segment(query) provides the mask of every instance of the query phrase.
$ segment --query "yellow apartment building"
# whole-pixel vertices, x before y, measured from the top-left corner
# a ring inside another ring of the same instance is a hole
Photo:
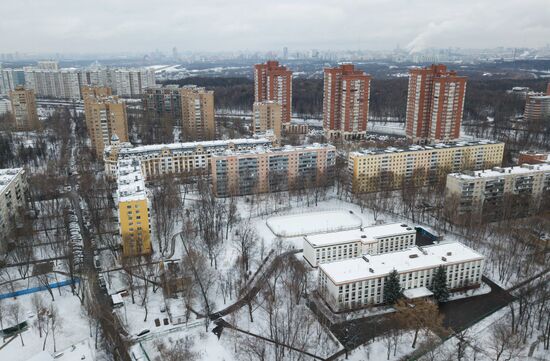
[[[123,160],[119,161],[117,183],[118,187],[117,194],[117,201],[119,224],[119,230],[122,241],[123,253],[124,257],[147,255],[152,253],[149,216],[149,201],[143,177],[141,171],[139,160],[133,159],[131,160]]]
[[[415,145],[402,148],[392,147],[381,149],[366,149],[350,153],[348,160],[348,170],[350,174],[352,190],[355,193],[363,193],[399,189],[405,184],[416,186],[423,186],[444,180],[447,174],[469,169],[476,170],[491,168],[502,164],[504,149],[504,143],[485,140],[466,142],[459,142],[426,146]]]

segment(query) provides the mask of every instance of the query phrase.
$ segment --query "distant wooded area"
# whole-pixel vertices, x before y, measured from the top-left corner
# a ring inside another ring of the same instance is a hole
[[[464,119],[484,119],[488,116],[493,117],[497,120],[522,113],[525,101],[520,97],[506,94],[506,90],[510,89],[515,86],[527,86],[537,91],[543,91],[546,86],[547,80],[541,79],[523,80],[509,79],[468,80],[464,113]],[[165,83],[183,85],[194,84],[215,91],[215,104],[217,109],[251,110],[254,98],[253,80],[248,78],[206,77],[193,77]],[[405,116],[408,79],[403,77],[393,79],[373,79],[371,83],[370,106],[369,114],[373,117],[395,117],[404,122]],[[293,83],[293,112],[302,115],[320,116],[322,112],[323,92],[323,79],[316,79],[294,78]]]

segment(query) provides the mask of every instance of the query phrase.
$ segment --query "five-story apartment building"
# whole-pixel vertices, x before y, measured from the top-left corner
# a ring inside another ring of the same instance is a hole
[[[550,187],[550,163],[532,165],[526,164],[519,166],[503,168],[497,167],[491,169],[450,174],[447,176],[446,195],[448,206],[457,210],[457,216],[452,219],[458,222],[466,219],[468,215],[481,219],[492,221],[501,218],[514,218],[528,215],[537,210],[542,206],[549,207]]]
[[[314,144],[309,146],[273,148],[257,148],[253,150],[241,152],[228,152],[211,156],[211,165],[212,186],[215,194],[221,197],[280,191],[330,185],[332,181],[336,159],[336,150],[334,146],[326,144]]]

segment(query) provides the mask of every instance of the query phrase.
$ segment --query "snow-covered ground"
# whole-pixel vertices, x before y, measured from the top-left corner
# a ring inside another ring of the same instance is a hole
[[[352,351],[347,360],[352,361],[396,361],[416,350],[411,347],[414,336],[414,332],[406,332],[393,339],[390,337],[380,337]],[[430,333],[419,333],[417,343],[419,345],[437,336]],[[388,354],[388,348],[390,348],[389,353],[389,357]]]
[[[464,357],[465,361],[475,359],[479,361],[491,361],[496,359],[495,344],[493,337],[493,328],[500,323],[505,324],[510,315],[510,308],[506,307],[496,312],[464,331],[464,336],[468,341],[470,345],[465,348]],[[506,349],[501,356],[505,359],[513,361],[546,361],[550,360],[550,353],[543,349],[542,343],[532,338],[528,338],[526,343],[522,345],[522,349],[518,351],[516,355],[508,358]],[[432,360],[437,361],[447,360],[450,355],[456,354],[459,341],[457,337],[453,336],[447,340],[433,351],[432,354],[437,356]],[[533,353],[532,356],[528,356],[532,348]]]
[[[82,311],[80,301],[77,297],[72,295],[70,287],[65,287],[57,290],[53,290],[55,298],[53,302],[47,291],[38,292],[43,301],[46,308],[53,304],[57,309],[59,313],[59,329],[56,333],[56,348],[57,352],[69,348],[73,345],[85,340],[93,340],[90,336],[90,330],[88,321]],[[19,337],[16,338],[0,350],[0,360],[13,361],[25,361],[37,354],[43,351],[43,347],[45,336],[39,337],[39,332],[36,320],[36,316],[32,304],[32,300],[33,294],[18,296],[17,299],[8,299],[2,300],[2,307],[6,308],[16,302],[21,306],[22,313],[27,320],[30,328],[22,333],[24,346],[21,345],[21,341]],[[47,338],[45,348],[50,354],[55,354],[52,333],[51,331]],[[6,319],[3,324],[7,326]]]
[[[310,212],[271,217],[267,219],[267,225],[276,236],[289,237],[302,236],[312,234],[338,231],[352,229],[361,227],[363,221],[351,211],[339,210],[330,210],[332,211]]]

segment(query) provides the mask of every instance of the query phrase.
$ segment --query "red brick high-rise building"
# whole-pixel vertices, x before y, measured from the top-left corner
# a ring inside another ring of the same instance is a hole
[[[255,102],[274,101],[282,105],[282,123],[288,123],[291,121],[292,107],[292,72],[284,66],[279,65],[278,61],[268,61],[264,64],[256,64],[254,68]]]
[[[356,70],[352,64],[343,64],[338,67],[324,69],[324,88],[323,111],[323,127],[328,138],[349,140],[358,139],[362,139],[366,136],[370,93],[370,83],[371,77],[362,71]]]
[[[450,142],[460,137],[460,127],[463,114],[464,101],[466,86],[466,77],[457,75],[455,71],[448,71],[445,65],[439,64],[424,68],[410,69],[409,76],[406,121],[406,134],[408,139],[414,143]]]

